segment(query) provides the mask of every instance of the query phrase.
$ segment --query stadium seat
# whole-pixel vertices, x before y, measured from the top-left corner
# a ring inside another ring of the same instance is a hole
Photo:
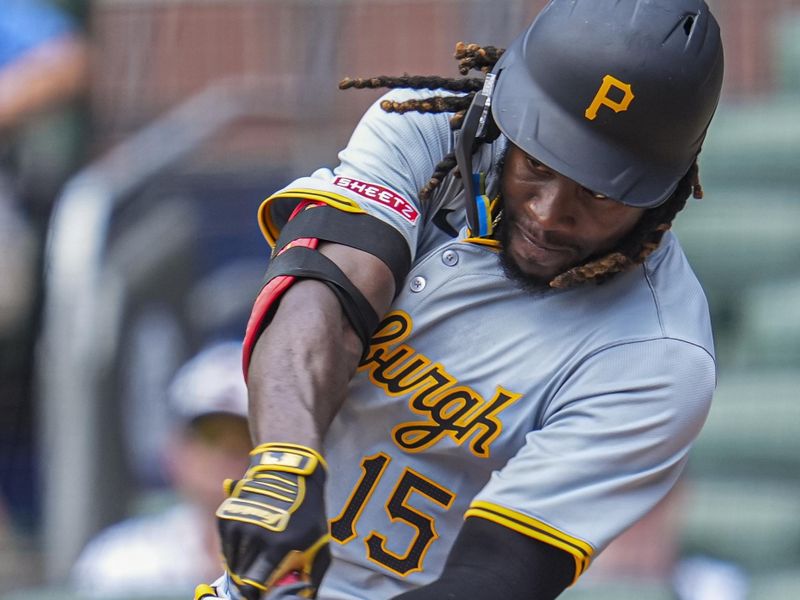
[[[792,369],[778,369],[722,372],[708,421],[695,446],[689,463],[686,508],[682,537],[685,551],[732,560],[754,574],[765,569],[788,568],[800,564],[800,465],[800,403],[796,400],[800,386],[800,372]]]

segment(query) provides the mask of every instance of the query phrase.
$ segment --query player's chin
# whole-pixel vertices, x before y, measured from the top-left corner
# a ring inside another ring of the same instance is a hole
[[[519,284],[524,288],[530,290],[539,290],[543,288],[549,288],[549,283],[557,276],[566,271],[579,261],[579,250],[575,248],[566,248],[552,249],[538,244],[520,228],[510,227],[508,223],[504,223],[505,227],[501,227],[498,233],[501,249],[499,256],[500,262],[506,276]]]
[[[539,266],[522,263],[514,258],[508,251],[501,250],[499,257],[500,264],[506,277],[516,283],[519,287],[528,291],[538,292],[549,288],[549,281],[562,272],[548,269],[543,269]]]
[[[508,261],[514,264],[516,271],[526,278],[548,282],[571,267],[576,262],[572,252],[566,251],[552,251],[543,249],[537,246],[522,242],[510,245],[504,252]]]

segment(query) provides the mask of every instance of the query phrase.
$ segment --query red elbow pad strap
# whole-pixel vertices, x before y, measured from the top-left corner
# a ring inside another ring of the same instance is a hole
[[[243,345],[242,367],[245,380],[247,382],[250,361],[255,344],[260,335],[263,331],[277,306],[279,299],[296,280],[295,276],[284,275],[275,277],[266,283],[257,296],[247,324]],[[292,247],[303,246],[315,250],[320,242],[317,238],[303,238],[296,240],[280,250],[279,254]],[[320,205],[320,202],[304,201],[299,204],[292,213],[289,219],[290,220],[311,205]]]
[[[307,201],[296,208],[281,232],[274,249],[275,254],[267,272],[264,286],[257,298],[247,328],[244,345],[243,366],[246,378],[251,354],[256,341],[271,319],[280,298],[296,279],[313,279],[324,283],[337,298],[346,317],[365,350],[369,347],[370,339],[378,324],[379,318],[370,302],[335,261],[317,251],[320,241],[349,246],[379,258],[394,275],[395,290],[400,287],[410,267],[410,252],[404,237],[391,226],[370,215],[345,213],[323,205],[310,210],[304,209],[318,203]]]
[[[286,275],[282,275],[270,280],[262,289],[256,299],[247,324],[243,345],[243,360],[242,364],[245,380],[247,380],[250,361],[253,349],[258,338],[265,328],[280,298],[298,277]],[[302,246],[313,249],[317,247],[319,240],[314,237],[294,241],[291,247]]]

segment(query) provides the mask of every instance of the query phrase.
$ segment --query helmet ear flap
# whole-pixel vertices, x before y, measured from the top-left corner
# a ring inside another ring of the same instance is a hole
[[[483,130],[480,136],[476,140],[477,143],[491,143],[497,140],[502,133],[497,124],[491,111],[487,115]]]
[[[493,117],[491,109],[493,92],[497,75],[493,72],[487,74],[484,82],[483,89],[475,94],[472,102],[467,110],[460,129],[457,133],[454,152],[464,189],[467,221],[471,234],[480,237],[491,234],[491,225],[488,216],[488,201],[482,188],[482,176],[473,172],[473,154],[478,144],[496,140],[501,133]]]

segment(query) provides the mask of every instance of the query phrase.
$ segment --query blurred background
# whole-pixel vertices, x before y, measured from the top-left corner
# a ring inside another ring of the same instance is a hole
[[[127,584],[115,590],[98,585],[103,573],[76,575],[75,562],[98,532],[123,519],[146,519],[183,500],[167,457],[176,426],[167,391],[179,367],[210,343],[240,338],[269,253],[254,220],[259,201],[293,178],[323,165],[331,166],[360,115],[379,92],[336,90],[341,77],[412,73],[457,75],[452,49],[458,40],[505,46],[545,4],[539,0],[0,0],[0,597],[18,600],[57,597],[189,597],[179,586],[147,589]],[[715,328],[720,373],[715,402],[681,485],[656,511],[614,545],[565,597],[573,599],[792,600],[800,598],[800,202],[800,0],[709,0],[725,37],[726,73],[723,100],[699,163],[706,199],[689,203],[675,227],[709,296]],[[218,440],[225,436],[206,427],[198,436]]]

